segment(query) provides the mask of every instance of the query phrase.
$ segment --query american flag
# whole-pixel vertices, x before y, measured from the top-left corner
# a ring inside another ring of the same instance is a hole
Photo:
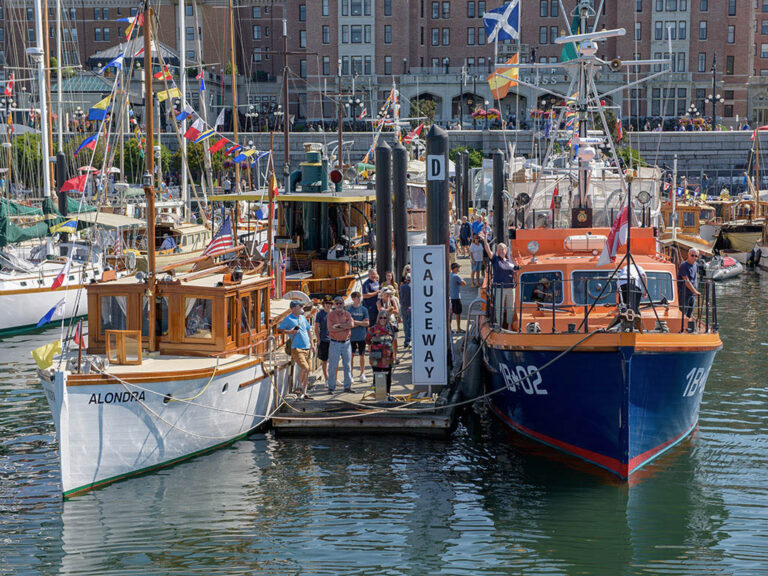
[[[232,231],[231,221],[228,216],[224,221],[214,237],[204,251],[202,256],[215,256],[229,248],[234,246]]]

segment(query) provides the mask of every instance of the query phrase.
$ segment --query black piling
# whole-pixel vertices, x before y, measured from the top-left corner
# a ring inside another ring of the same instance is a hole
[[[462,153],[462,172],[463,170],[462,181],[463,190],[462,197],[462,205],[461,212],[462,216],[469,215],[469,208],[471,192],[471,183],[469,177],[469,151],[465,149]]]
[[[58,187],[58,204],[59,212],[64,216],[68,216],[67,203],[67,198],[68,194],[66,191],[62,192],[61,189],[66,179],[66,157],[63,151],[59,151],[56,156],[56,183]]]
[[[496,242],[505,242],[507,235],[505,221],[503,189],[504,191],[504,155],[502,151],[498,149],[492,153],[493,169],[493,210],[494,212],[492,225]]]
[[[376,180],[376,260],[378,273],[383,282],[386,271],[392,270],[392,149],[386,142],[382,141],[376,146],[375,158]]]
[[[394,254],[394,277],[398,279],[409,259],[408,239],[407,204],[407,176],[408,156],[406,148],[401,143],[397,143],[392,149],[392,182],[394,195],[393,226]]]
[[[463,207],[462,196],[463,189],[462,180],[463,172],[461,168],[463,157],[462,153],[457,153],[454,161],[455,165],[454,194],[454,209],[456,217],[460,220],[462,215],[462,205]]]

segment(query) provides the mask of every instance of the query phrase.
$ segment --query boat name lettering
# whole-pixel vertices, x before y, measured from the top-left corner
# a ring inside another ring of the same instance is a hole
[[[88,404],[108,404],[132,402],[145,400],[145,391],[125,391],[123,392],[114,392],[91,394]]]
[[[548,395],[548,391],[541,386],[543,380],[541,374],[536,366],[530,365],[526,367],[521,365],[509,366],[504,363],[500,363],[500,369],[507,388],[512,392],[516,392],[519,385],[526,394],[533,395]]]
[[[703,368],[693,368],[686,376],[687,384],[683,393],[683,397],[691,397],[703,391],[707,378],[709,369]]]

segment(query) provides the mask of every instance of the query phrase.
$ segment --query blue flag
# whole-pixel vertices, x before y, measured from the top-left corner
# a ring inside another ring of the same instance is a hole
[[[40,327],[51,322],[56,316],[63,317],[65,299],[63,298],[43,316],[37,324],[37,327]]]
[[[488,42],[501,41],[509,39],[515,40],[519,38],[519,0],[514,0],[496,9],[485,13],[483,20],[484,25]]]

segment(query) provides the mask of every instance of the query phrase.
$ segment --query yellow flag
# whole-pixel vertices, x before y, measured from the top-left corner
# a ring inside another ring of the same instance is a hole
[[[161,91],[157,93],[158,102],[162,102],[167,99],[172,98],[181,98],[181,93],[178,87],[175,87],[165,91]]]
[[[518,54],[514,54],[504,65],[498,68],[496,72],[492,73],[488,78],[489,87],[493,96],[494,100],[500,100],[506,97],[510,88],[517,85],[517,80],[520,69],[517,67],[519,60]]]
[[[44,370],[48,368],[52,365],[54,356],[61,352],[61,340],[56,341],[42,346],[32,351],[31,354],[40,369]]]

